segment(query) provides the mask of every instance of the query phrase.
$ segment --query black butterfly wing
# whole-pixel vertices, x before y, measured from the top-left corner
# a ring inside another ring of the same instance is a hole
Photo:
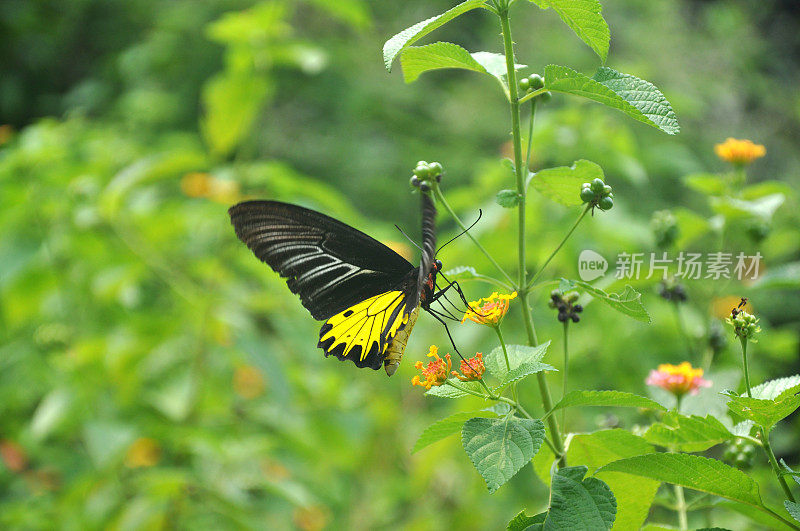
[[[316,320],[325,320],[363,301],[397,288],[414,266],[402,257],[381,243],[356,229],[318,212],[295,205],[273,201],[246,201],[230,207],[229,214],[237,235],[253,252],[256,256],[285,278],[291,291],[299,295],[302,303]]]

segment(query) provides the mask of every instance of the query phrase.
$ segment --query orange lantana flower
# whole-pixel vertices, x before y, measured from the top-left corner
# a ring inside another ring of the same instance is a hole
[[[482,353],[477,353],[476,356],[467,360],[461,360],[460,367],[461,374],[455,371],[452,371],[452,375],[463,381],[476,381],[481,379],[486,369],[485,365],[482,359]]]
[[[755,144],[749,140],[740,140],[729,137],[723,143],[715,145],[715,152],[720,159],[738,165],[746,165],[751,163],[756,159],[765,156],[766,150],[764,146],[759,144]]]
[[[438,347],[431,345],[429,350],[428,357],[435,358],[428,363],[427,367],[424,367],[422,361],[416,361],[415,368],[422,371],[422,375],[425,379],[421,380],[419,375],[414,376],[412,380],[412,385],[418,385],[424,387],[428,390],[434,386],[439,386],[445,383],[452,369],[452,364],[450,354],[446,354],[444,358],[438,357]]]
[[[683,362],[679,365],[663,364],[659,365],[657,370],[652,370],[646,381],[647,384],[660,387],[670,392],[676,396],[681,397],[687,393],[696,395],[701,387],[710,387],[712,383],[702,378],[704,372],[702,368],[693,368],[689,362]]]
[[[492,326],[497,326],[508,311],[510,302],[518,295],[516,291],[510,294],[499,294],[495,292],[489,297],[470,302],[469,309],[462,318],[462,322],[469,319],[479,324],[484,324]]]

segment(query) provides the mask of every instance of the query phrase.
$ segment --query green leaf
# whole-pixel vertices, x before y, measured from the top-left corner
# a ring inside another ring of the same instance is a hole
[[[593,477],[583,479],[587,471],[587,466],[563,467],[553,477],[551,488],[551,503],[543,529],[548,530],[577,529],[610,529],[614,523],[617,506],[615,497],[610,488],[602,481]]]
[[[659,90],[650,83],[630,75],[620,73],[605,67],[600,68],[593,79],[567,67],[549,64],[545,69],[545,89],[556,92],[581,96],[621,111],[634,119],[655,127],[669,134],[679,133],[679,125],[670,104]]]
[[[553,408],[551,412],[568,407],[579,406],[609,406],[643,408],[661,410],[667,410],[664,406],[648,398],[626,392],[616,391],[611,390],[605,391],[597,391],[577,390],[570,392],[561,399]]]
[[[498,192],[496,196],[496,203],[505,208],[512,208],[516,207],[519,203],[520,197],[518,193],[514,190],[505,189]]]
[[[471,54],[474,59],[483,66],[487,73],[493,76],[499,81],[505,92],[509,98],[507,72],[507,66],[504,54],[483,52],[475,52]],[[528,67],[527,65],[515,63],[515,72]]]
[[[784,506],[789,514],[798,522],[800,522],[800,504],[793,502],[789,500],[784,500]]]
[[[508,531],[537,531],[541,529],[547,515],[547,512],[540,513],[534,516],[530,516],[526,515],[524,510],[519,513],[508,523],[507,528]]]
[[[784,391],[774,399],[759,399],[741,396],[729,391],[722,394],[729,397],[728,408],[733,412],[743,418],[751,420],[768,431],[778,422],[792,413],[800,406],[800,383]]]
[[[752,217],[756,217],[765,221],[770,221],[777,209],[785,202],[786,196],[780,194],[773,194],[752,200],[747,200],[729,197],[718,197],[712,198],[711,206],[714,211],[730,219],[744,219]]]
[[[598,0],[530,0],[544,10],[551,7],[570,28],[605,62],[608,54],[610,38],[610,30],[602,15],[602,6]]]
[[[775,399],[780,395],[790,389],[797,387],[800,383],[800,375],[793,375],[791,376],[775,379],[764,382],[752,388],[751,390],[753,398],[771,400]]]
[[[537,453],[532,460],[532,465],[537,476],[548,488],[551,482],[551,477],[554,471],[555,456],[548,446],[544,445]]]
[[[440,386],[435,386],[426,392],[426,395],[453,399],[467,396],[471,396],[471,393],[465,392],[461,388],[465,389],[485,395],[485,390],[478,381],[463,382],[455,378],[450,378],[446,383]]]
[[[677,453],[653,453],[619,460],[600,468],[597,472],[621,472],[650,478],[678,485],[756,506],[761,506],[761,501],[758,486],[755,481],[744,473],[717,460],[689,454]]]
[[[83,437],[89,457],[97,467],[102,468],[108,465],[114,460],[120,457],[135,439],[135,428],[130,425],[106,421],[94,421],[87,424],[84,429]]]
[[[712,416],[699,417],[694,415],[686,416],[671,412],[662,418],[661,422],[652,424],[643,436],[648,442],[674,450],[689,452],[700,452],[726,441],[733,439],[734,435],[718,420]]]
[[[711,196],[717,196],[724,195],[728,190],[728,186],[723,178],[719,174],[703,173],[687,175],[683,179],[684,184],[689,188],[700,193]]]
[[[587,464],[590,473],[602,466],[619,459],[654,452],[654,447],[642,438],[622,429],[612,429],[586,434],[577,434],[571,439],[567,453],[567,462]],[[660,481],[616,472],[607,472],[596,475],[611,488],[617,502],[617,513],[615,523],[616,529],[639,529],[649,514],[650,507],[660,484]],[[545,447],[539,453],[544,453]]]
[[[578,280],[570,280],[562,279],[562,284],[564,287],[569,286],[569,289],[573,289],[577,286],[589,294],[605,303],[620,312],[642,322],[650,323],[651,319],[649,314],[641,302],[641,294],[629,285],[626,285],[625,290],[620,294],[609,293],[586,282]]]
[[[464,423],[471,418],[478,417],[485,417],[489,418],[498,416],[493,412],[484,410],[475,412],[460,412],[439,420],[430,425],[422,432],[411,451],[412,454],[451,435],[460,432]]]
[[[201,122],[201,128],[204,138],[213,153],[227,155],[240,143],[249,132],[263,104],[269,95],[271,88],[267,80],[248,74],[223,74],[212,78],[203,88],[202,99],[205,112]]]
[[[605,179],[602,168],[595,163],[587,160],[578,160],[570,167],[565,166],[540,170],[534,176],[532,182],[535,189],[550,199],[560,204],[568,207],[577,206],[583,204],[580,194],[583,183],[590,182],[596,178]]]
[[[544,424],[540,420],[522,419],[511,416],[501,419],[474,418],[467,421],[462,430],[462,443],[468,456],[485,481],[490,493],[494,492],[518,472],[526,463],[530,461],[539,449],[545,436]]]
[[[384,45],[383,50],[383,56],[385,65],[388,71],[391,71],[393,61],[400,52],[421,38],[455,18],[471,10],[481,7],[485,4],[485,0],[468,0],[457,5],[444,13],[420,22],[406,29],[390,38]]]
[[[544,371],[557,371],[551,365],[536,361],[532,362],[526,362],[521,364],[505,374],[500,384],[493,392],[497,393],[501,391],[511,384],[521,380],[531,375]]]
[[[448,270],[445,274],[449,279],[454,280],[472,279],[477,277],[478,275],[474,267],[466,266],[461,266]]]
[[[507,345],[508,363],[507,368],[505,355],[502,346],[497,347],[484,357],[484,363],[488,371],[499,380],[503,380],[509,371],[509,366],[511,370],[519,368],[522,364],[529,364],[539,362],[545,355],[550,344],[550,340],[535,347],[524,345]]]

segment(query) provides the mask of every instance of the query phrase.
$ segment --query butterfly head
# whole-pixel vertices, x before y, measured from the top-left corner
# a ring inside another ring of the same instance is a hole
[[[438,272],[441,271],[442,267],[442,263],[441,260],[437,259],[436,259],[433,264],[433,270],[434,272]]]

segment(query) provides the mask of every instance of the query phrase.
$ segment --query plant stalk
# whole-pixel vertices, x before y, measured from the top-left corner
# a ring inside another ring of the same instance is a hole
[[[676,508],[678,515],[679,525],[679,529],[682,531],[688,530],[688,525],[687,508],[685,500],[683,487],[679,485],[674,485],[674,490],[677,502],[677,506]]]
[[[518,207],[518,254],[519,272],[518,289],[529,345],[536,346],[538,342],[536,335],[528,302],[528,287],[526,265],[526,193],[525,180],[527,169],[523,168],[522,159],[520,115],[520,106],[513,48],[513,43],[507,6],[498,12],[500,20],[503,39],[509,89],[510,104],[514,153],[514,165],[519,202]],[[547,419],[549,429],[555,449],[554,454],[562,456],[557,460],[557,466],[561,468],[567,464],[564,456],[564,445],[557,421],[553,415]],[[538,372],[537,377],[544,411],[550,411],[553,405],[547,381],[544,372]]]
[[[562,399],[565,397],[568,391],[568,377],[569,361],[568,338],[569,319],[563,323],[563,369],[562,392]],[[565,433],[569,433],[566,427],[566,408],[563,408],[561,418],[561,426]]]
[[[527,284],[527,288],[529,289],[533,286],[552,259],[553,259],[573,233],[582,220],[589,211],[591,207],[588,203],[583,211],[576,220],[568,232],[556,248],[550,255]]]

